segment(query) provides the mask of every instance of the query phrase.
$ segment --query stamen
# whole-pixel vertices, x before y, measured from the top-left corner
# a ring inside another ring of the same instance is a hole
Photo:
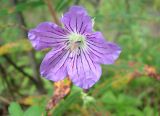
[[[86,46],[86,37],[83,35],[76,33],[72,33],[68,35],[69,43],[70,41],[69,47],[71,51],[77,51],[78,48],[84,49]]]

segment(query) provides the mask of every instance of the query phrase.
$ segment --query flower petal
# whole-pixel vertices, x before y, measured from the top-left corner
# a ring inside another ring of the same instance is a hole
[[[99,79],[101,75],[101,69],[100,65],[94,62],[93,61],[89,55],[81,50],[79,55],[74,56],[72,60],[71,58],[70,65],[68,65],[68,68],[67,66],[69,76],[74,84],[77,86],[78,86],[84,89],[88,89],[94,85]]]
[[[121,48],[116,44],[111,42],[107,42],[104,38],[102,34],[100,32],[96,32],[90,35],[88,35],[87,39],[87,43],[89,51],[91,56],[94,60],[95,62],[103,64],[113,64],[115,61],[119,56],[121,52]]]
[[[28,33],[28,37],[30,40],[32,44],[35,49],[40,50],[47,48],[54,47],[61,45],[65,42],[66,42],[66,36],[65,38],[66,33],[64,29],[61,28],[55,24],[54,24],[50,22],[44,22],[40,24],[36,27],[37,28],[31,29]]]
[[[88,16],[87,12],[83,7],[79,6],[72,6],[67,13],[65,13],[61,20],[67,30],[71,32],[76,32],[81,34],[85,34],[89,32],[92,32],[92,21],[90,16]]]
[[[67,71],[66,68],[68,60],[69,52],[65,47],[62,47],[55,50],[51,50],[48,54],[47,53],[41,64],[40,69],[41,75],[47,78],[48,80],[57,81],[64,79],[67,75]]]

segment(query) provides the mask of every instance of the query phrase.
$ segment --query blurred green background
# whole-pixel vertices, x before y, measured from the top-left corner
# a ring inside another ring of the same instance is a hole
[[[95,18],[95,24],[94,29],[102,32],[108,41],[114,41],[122,47],[122,52],[119,58],[114,65],[103,65],[103,73],[99,82],[89,90],[86,97],[80,88],[73,86],[72,85],[70,94],[63,100],[60,101],[52,111],[51,115],[56,116],[160,116],[160,36],[160,0],[47,0],[45,1],[41,0],[0,0],[0,116],[5,116],[9,115],[14,116],[43,116],[47,115],[45,108],[46,104],[53,94],[54,90],[53,83],[40,77],[39,72],[39,66],[47,50],[43,51],[34,51],[30,43],[27,38],[27,30],[36,26],[41,22],[48,21],[53,21],[52,15],[48,8],[46,1],[50,1],[50,5],[54,8],[58,18],[69,9],[68,8],[73,5],[80,5],[86,8],[91,17]]]

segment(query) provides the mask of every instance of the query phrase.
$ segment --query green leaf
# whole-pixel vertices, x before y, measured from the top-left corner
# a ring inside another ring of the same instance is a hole
[[[139,108],[133,107],[128,107],[126,111],[125,115],[130,116],[143,116],[143,112],[138,109]]]
[[[39,1],[35,1],[27,2],[19,3],[14,7],[5,8],[0,10],[0,16],[3,16],[11,14],[17,12],[21,12],[25,10],[34,8],[44,5],[44,2],[40,0]]]
[[[105,92],[107,93],[102,97],[102,101],[105,103],[110,104],[111,103],[112,104],[117,103],[117,99],[115,95],[110,91],[109,92]]]
[[[144,115],[147,116],[153,116],[154,114],[153,108],[149,107],[151,106],[146,106],[144,109]]]
[[[79,100],[80,102],[80,99],[81,95],[79,91],[76,91],[74,92],[68,96],[67,97],[65,100],[60,102],[57,107],[56,106],[52,115],[55,116],[62,116],[64,112],[70,108],[72,106],[70,105],[76,104]]]
[[[40,116],[45,115],[45,111],[44,107],[38,106],[32,106],[26,110],[24,114],[24,116]]]
[[[3,16],[8,14],[8,10],[7,9],[3,9],[1,10],[0,11],[0,16]]]
[[[44,5],[44,2],[42,1],[31,1],[33,2],[22,3],[18,3],[20,4],[16,5],[16,11],[22,11],[26,9],[33,8],[43,5]]]
[[[71,1],[72,0],[64,0],[62,1],[60,0],[57,4],[55,8],[58,12],[59,11],[63,9],[65,7],[69,6],[69,5]]]
[[[18,103],[14,102],[12,102],[9,107],[8,109],[9,111],[10,116],[23,116],[23,111],[21,107]]]

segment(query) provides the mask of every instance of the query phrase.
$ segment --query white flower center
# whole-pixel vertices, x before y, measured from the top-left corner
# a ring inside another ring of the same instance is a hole
[[[78,49],[78,48],[82,49],[86,48],[86,37],[83,35],[76,33],[72,33],[68,35],[69,41],[69,46],[71,51],[74,51]]]

